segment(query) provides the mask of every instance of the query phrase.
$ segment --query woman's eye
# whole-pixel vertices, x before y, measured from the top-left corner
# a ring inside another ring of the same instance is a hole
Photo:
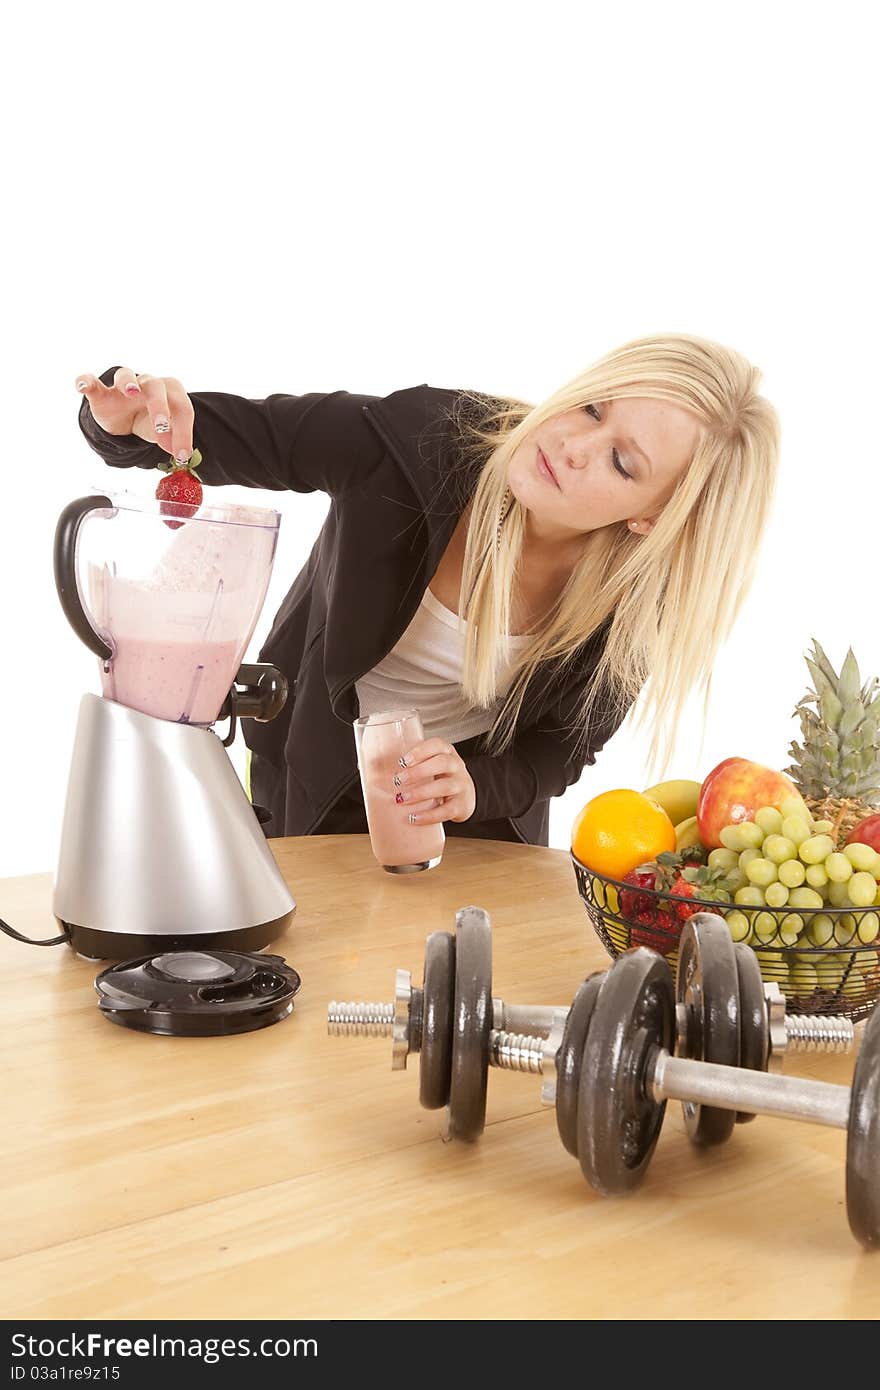
[[[595,404],[588,404],[584,406],[585,412],[591,415],[598,421],[600,418],[598,408]]]
[[[632,477],[622,466],[618,452],[616,448],[612,448],[612,459],[614,467],[624,478],[631,479]]]

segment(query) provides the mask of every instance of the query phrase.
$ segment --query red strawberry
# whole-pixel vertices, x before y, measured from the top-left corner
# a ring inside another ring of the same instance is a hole
[[[202,486],[194,471],[203,459],[198,450],[194,450],[190,460],[183,465],[169,460],[167,464],[159,465],[165,475],[158,484],[155,495],[161,501],[160,512],[163,516],[179,516],[190,517],[194,514],[191,509],[200,505],[203,497]],[[184,521],[166,521],[165,524],[172,529],[178,529]]]
[[[676,947],[683,921],[701,909],[700,904],[687,901],[693,899],[725,902],[730,900],[724,869],[710,869],[701,861],[706,852],[700,845],[678,852],[668,852],[658,855],[655,861],[639,866],[623,879],[635,889],[650,889],[665,896],[657,897],[644,892],[620,891],[620,915],[631,923],[630,940],[632,945],[645,945],[665,955]]]

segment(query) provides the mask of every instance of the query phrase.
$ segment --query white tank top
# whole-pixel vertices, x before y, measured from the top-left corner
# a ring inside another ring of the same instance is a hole
[[[527,636],[508,637],[508,658],[499,672],[498,697],[490,709],[477,709],[468,703],[460,688],[467,625],[426,589],[416,614],[396,645],[379,664],[357,681],[355,686],[361,716],[400,707],[415,707],[420,711],[425,737],[441,737],[451,742],[463,741],[489,729],[511,684],[519,652],[531,639]]]

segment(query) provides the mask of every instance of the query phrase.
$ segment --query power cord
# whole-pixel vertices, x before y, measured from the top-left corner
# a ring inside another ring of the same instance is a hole
[[[39,939],[29,938],[18,932],[2,919],[0,919],[0,929],[14,939],[26,944],[32,944],[38,946],[50,946],[58,944],[69,942],[69,933],[66,929],[63,934],[47,939]]]

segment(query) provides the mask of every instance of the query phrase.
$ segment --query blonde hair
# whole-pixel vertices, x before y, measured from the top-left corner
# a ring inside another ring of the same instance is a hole
[[[589,743],[591,718],[600,700],[621,719],[645,688],[639,721],[651,723],[648,779],[668,762],[683,707],[693,687],[703,687],[705,724],[715,655],[729,633],[754,577],[759,544],[771,509],[778,462],[779,426],[774,408],[757,391],[761,373],[736,351],[695,336],[659,335],[635,340],[608,354],[536,407],[512,398],[496,399],[487,416],[486,398],[464,392],[456,413],[466,457],[485,457],[471,505],[461,587],[460,616],[468,622],[462,688],[471,703],[487,709],[496,700],[498,666],[507,653],[506,637],[525,531],[526,510],[507,490],[508,467],[515,450],[537,426],[557,414],[592,403],[636,396],[671,402],[692,412],[701,423],[697,446],[672,495],[647,536],[635,536],[622,520],[587,533],[582,554],[553,607],[520,654],[513,681],[486,737],[487,749],[501,752],[512,740],[526,688],[541,666],[548,683],[604,624],[608,635],[573,728],[581,747]],[[474,405],[483,406],[479,421],[466,417]]]

